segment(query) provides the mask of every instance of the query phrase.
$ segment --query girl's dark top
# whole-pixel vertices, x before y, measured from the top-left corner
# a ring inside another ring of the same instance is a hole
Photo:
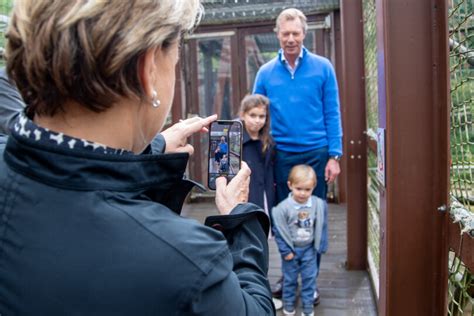
[[[243,141],[243,159],[248,165],[251,170],[250,185],[249,199],[248,201],[264,208],[264,202],[263,193],[265,190],[267,198],[268,209],[271,210],[275,202],[275,191],[273,167],[273,146],[267,149],[265,153],[262,153],[262,142],[259,140],[252,140],[244,128]]]

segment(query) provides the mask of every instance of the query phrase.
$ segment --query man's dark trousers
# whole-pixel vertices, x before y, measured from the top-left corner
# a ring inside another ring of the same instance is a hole
[[[317,176],[317,185],[313,193],[313,195],[317,196],[326,201],[327,187],[325,179],[325,168],[329,157],[327,147],[299,153],[288,152],[277,150],[276,151],[274,166],[274,172],[276,184],[277,200],[277,204],[286,198],[287,198],[290,191],[287,184],[289,172],[293,166],[300,164],[306,164],[311,166],[314,170]]]

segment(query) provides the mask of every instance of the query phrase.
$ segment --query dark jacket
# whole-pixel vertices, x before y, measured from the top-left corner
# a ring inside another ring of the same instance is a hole
[[[273,146],[267,149],[263,155],[262,150],[262,144],[260,140],[252,140],[244,128],[243,139],[243,150],[242,159],[248,164],[251,171],[249,201],[263,208],[264,206],[263,195],[264,189],[266,193],[269,210],[271,210],[275,202],[275,188],[273,170]]]
[[[266,276],[268,265],[267,231],[269,223],[265,214],[252,204],[241,204],[227,216],[216,216],[206,219],[206,226],[179,216],[183,201],[193,184],[183,179],[188,154],[107,155],[74,151],[52,146],[39,145],[32,140],[13,135],[6,141],[6,137],[0,136],[0,315],[223,315],[274,315],[269,286]]]

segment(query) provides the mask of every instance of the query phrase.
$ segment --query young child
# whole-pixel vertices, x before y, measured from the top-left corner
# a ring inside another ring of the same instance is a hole
[[[220,160],[220,172],[224,173],[228,173],[229,172],[229,168],[228,159],[226,154],[224,154]]]
[[[256,95],[248,95],[243,98],[241,102],[240,113],[240,120],[244,123],[243,146],[243,154],[242,158],[248,165],[251,170],[249,194],[248,201],[261,207],[268,214],[274,205],[275,197],[275,193],[273,171],[273,142],[269,132],[270,122],[268,107],[269,103],[268,98],[262,95],[254,94]]]
[[[307,165],[297,165],[291,169],[288,180],[288,186],[291,192],[287,198],[280,203],[272,210],[274,235],[282,258],[283,282],[283,315],[295,315],[295,308],[298,273],[300,273],[302,282],[301,291],[301,297],[303,308],[303,316],[313,316],[313,297],[316,287],[316,278],[317,272],[316,257],[317,253],[325,253],[327,249],[326,231],[327,227],[325,217],[327,213],[327,203],[323,200],[311,194],[318,183],[314,169]]]

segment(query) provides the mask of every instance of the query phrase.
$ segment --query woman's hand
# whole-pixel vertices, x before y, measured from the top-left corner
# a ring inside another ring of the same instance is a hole
[[[188,137],[195,133],[200,131],[204,132],[208,132],[207,126],[218,118],[216,114],[205,118],[197,117],[190,118],[185,120],[181,120],[180,122],[173,125],[169,128],[161,132],[161,134],[164,138],[166,143],[165,153],[173,152],[188,152],[191,156],[194,152],[194,148],[188,143]]]
[[[224,177],[218,177],[216,180],[216,203],[218,210],[221,215],[226,215],[230,213],[232,209],[240,203],[247,202],[248,198],[250,177],[251,172],[249,166],[244,162],[243,162],[240,170],[234,178],[227,184],[227,179]]]

